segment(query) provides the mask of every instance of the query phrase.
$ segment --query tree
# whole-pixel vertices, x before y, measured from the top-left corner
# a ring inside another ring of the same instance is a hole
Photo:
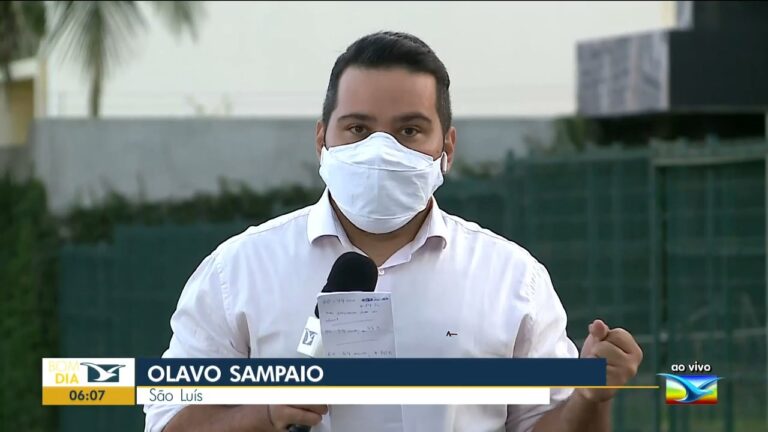
[[[93,117],[99,117],[103,82],[113,68],[125,60],[130,51],[130,46],[139,30],[146,28],[146,16],[138,1],[55,1],[50,4],[46,18],[48,22],[50,30],[44,41],[46,53],[50,53],[53,48],[61,48],[65,59],[79,63],[90,83],[89,114]],[[155,11],[176,34],[187,30],[193,38],[197,36],[197,25],[202,11],[200,3],[193,1],[149,1]]]
[[[0,70],[4,76],[6,85],[13,81],[10,66],[14,60],[34,55],[38,49],[40,40],[45,32],[45,6],[43,1],[0,1]]]

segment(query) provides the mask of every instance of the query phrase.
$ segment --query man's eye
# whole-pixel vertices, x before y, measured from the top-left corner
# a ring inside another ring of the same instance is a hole
[[[348,128],[348,130],[354,134],[358,135],[362,134],[366,132],[366,129],[362,126],[358,125],[354,125]]]
[[[407,137],[412,137],[416,136],[419,132],[419,130],[415,128],[411,127],[407,127],[402,130],[402,134],[406,136]]]

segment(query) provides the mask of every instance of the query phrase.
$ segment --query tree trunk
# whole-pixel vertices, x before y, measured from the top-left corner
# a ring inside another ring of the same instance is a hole
[[[90,117],[94,118],[98,118],[100,116],[101,108],[102,79],[102,75],[101,71],[97,71],[92,78],[91,85],[89,101],[89,113]]]

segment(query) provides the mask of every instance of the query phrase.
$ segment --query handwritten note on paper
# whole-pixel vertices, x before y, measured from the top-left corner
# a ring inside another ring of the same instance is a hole
[[[318,296],[318,307],[323,342],[326,358],[396,358],[391,293],[347,292],[344,293],[323,293]],[[371,425],[377,425],[377,431],[395,431],[403,428],[384,428],[384,424],[401,425],[393,419],[400,419],[401,413],[400,406],[392,406],[372,411],[364,406],[350,405],[331,405],[329,413],[333,432],[356,432],[362,430],[371,430]]]
[[[323,343],[326,357],[333,358],[394,358],[396,355],[391,297],[391,293],[352,292],[342,293],[321,293],[318,297],[318,305]]]

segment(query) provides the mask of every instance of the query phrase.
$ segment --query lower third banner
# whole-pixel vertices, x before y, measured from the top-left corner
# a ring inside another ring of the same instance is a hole
[[[605,361],[600,359],[253,359],[245,360],[223,359],[169,359],[153,360],[137,359],[137,404],[416,404],[550,404],[550,387],[598,386],[605,385]]]
[[[45,358],[43,362],[43,405],[226,404],[305,404],[360,405],[368,404],[419,405],[503,404],[512,405],[549,404],[551,387],[606,386],[606,367],[604,359],[432,359],[428,358],[388,359],[220,359]]]

